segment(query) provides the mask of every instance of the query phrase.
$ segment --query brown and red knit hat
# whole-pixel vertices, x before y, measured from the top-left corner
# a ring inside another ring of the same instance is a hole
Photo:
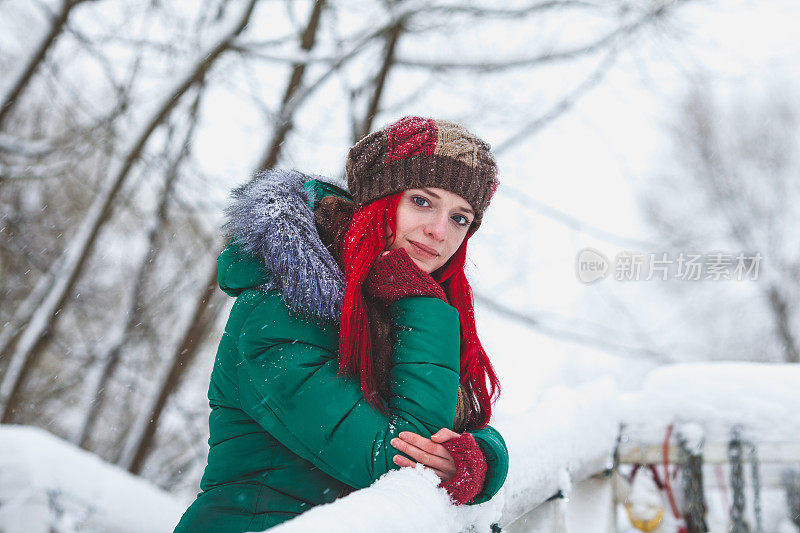
[[[490,151],[490,145],[473,134],[457,123],[414,116],[407,116],[362,138],[349,151],[346,167],[348,187],[355,201],[362,205],[391,194],[413,188],[433,187],[448,190],[467,200],[476,213],[469,232],[473,233],[481,223],[482,217],[498,185],[496,163]]]

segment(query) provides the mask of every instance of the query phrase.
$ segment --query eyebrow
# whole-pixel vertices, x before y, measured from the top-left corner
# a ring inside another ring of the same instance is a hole
[[[423,191],[437,199],[441,199],[439,195],[438,195],[428,188],[424,187],[419,189]],[[464,211],[465,211],[474,216],[474,212],[471,208],[467,207],[460,207],[458,208]]]

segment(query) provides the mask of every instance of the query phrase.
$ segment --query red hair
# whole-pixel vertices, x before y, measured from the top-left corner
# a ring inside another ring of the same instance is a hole
[[[340,374],[350,374],[358,377],[365,399],[376,409],[387,412],[379,397],[373,363],[372,346],[366,304],[362,291],[362,285],[374,261],[386,247],[388,236],[385,229],[387,224],[394,236],[396,211],[402,191],[357,208],[346,233],[343,246],[343,261],[346,283],[341,316],[339,345],[340,351]],[[445,265],[432,274],[443,289],[451,304],[458,310],[461,327],[460,366],[460,383],[467,389],[470,405],[469,428],[481,428],[487,425],[491,416],[491,405],[499,396],[500,384],[489,359],[478,338],[475,323],[472,291],[464,272],[468,235],[458,249]]]

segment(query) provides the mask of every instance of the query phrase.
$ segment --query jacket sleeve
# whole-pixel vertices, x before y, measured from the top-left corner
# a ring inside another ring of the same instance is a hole
[[[252,309],[244,320],[237,341],[240,360],[237,368],[240,404],[243,410],[284,445],[331,476],[355,488],[365,488],[388,470],[400,468],[391,461],[393,456],[401,453],[389,443],[403,430],[428,436],[444,427],[451,427],[454,418],[459,379],[459,320],[457,310],[441,300],[427,297],[404,298],[390,306],[396,328],[395,363],[390,373],[392,396],[388,405],[389,417],[374,409],[363,399],[359,382],[347,376],[338,376],[338,357],[330,346],[338,346],[338,329],[323,327],[305,319],[291,315],[277,292],[258,293]]]
[[[489,425],[482,429],[469,431],[482,451],[487,464],[487,469],[483,488],[469,505],[473,505],[483,503],[491,499],[503,485],[507,476],[509,460],[507,448],[503,438],[497,430]]]

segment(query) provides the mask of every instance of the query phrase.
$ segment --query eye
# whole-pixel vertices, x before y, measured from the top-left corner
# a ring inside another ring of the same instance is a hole
[[[460,226],[468,226],[470,225],[470,221],[463,215],[459,215],[452,216],[451,218]]]
[[[421,207],[426,207],[430,205],[429,201],[425,198],[420,196],[412,196],[412,201],[417,205]]]

